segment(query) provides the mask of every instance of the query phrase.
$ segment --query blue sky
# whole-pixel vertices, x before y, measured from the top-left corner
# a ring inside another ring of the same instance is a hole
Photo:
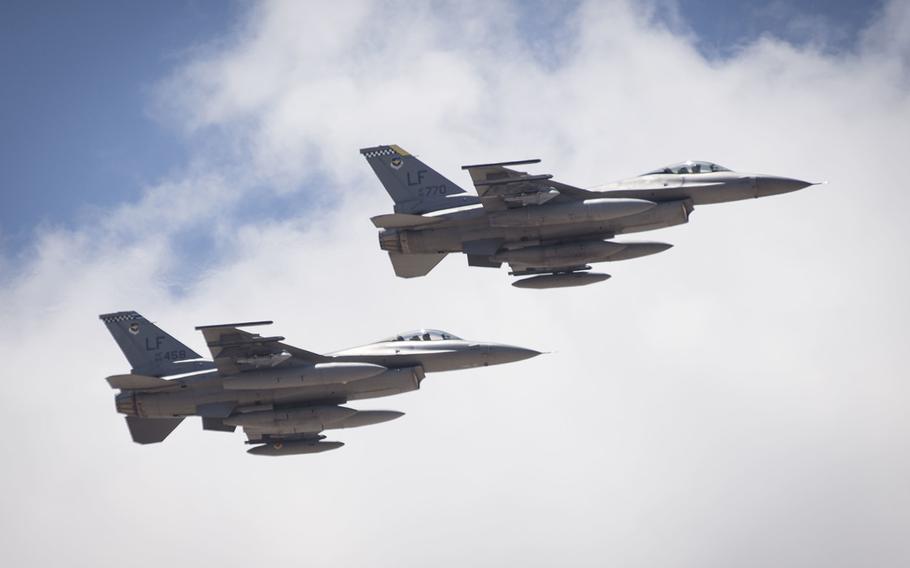
[[[0,8],[0,120],[4,134],[0,142],[0,181],[5,205],[0,216],[0,232],[15,245],[23,245],[36,222],[65,223],[76,220],[85,206],[104,206],[136,198],[144,187],[184,163],[191,152],[186,140],[154,118],[153,93],[157,81],[168,74],[194,46],[210,42],[229,30],[237,6],[233,3],[208,0],[168,2],[115,1],[84,3],[74,2],[22,1],[4,2]]]
[[[698,35],[700,48],[708,56],[723,57],[745,44],[764,34],[771,34],[799,45],[808,42],[821,42],[820,47],[830,50],[850,50],[857,39],[857,35],[881,9],[881,0],[862,1],[852,0],[777,0],[761,2],[726,2],[722,0],[683,0],[680,4],[681,15]]]
[[[5,205],[0,212],[0,251],[13,252],[28,244],[36,225],[67,225],[97,214],[97,209],[138,199],[144,189],[187,164],[200,140],[186,137],[155,109],[155,86],[200,47],[215,44],[231,34],[247,5],[213,0],[159,2],[4,2],[0,8],[0,119],[4,134],[0,142],[0,187]],[[770,33],[796,43],[823,39],[825,49],[850,50],[857,35],[875,13],[879,3],[855,1],[731,2],[720,0],[680,0],[678,14],[697,36],[699,49],[710,58],[724,58],[760,35]],[[573,2],[560,5],[543,1],[534,9],[520,12],[522,35],[541,57],[551,56],[548,45]],[[270,208],[260,200],[254,205],[259,211]],[[279,205],[290,205],[286,196]]]

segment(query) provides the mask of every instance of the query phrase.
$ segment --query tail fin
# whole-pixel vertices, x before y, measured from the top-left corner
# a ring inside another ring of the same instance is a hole
[[[419,214],[451,208],[480,203],[479,197],[471,195],[451,196],[467,193],[463,189],[397,145],[385,145],[360,150],[395,203],[395,213]]]
[[[159,377],[203,370],[214,369],[214,363],[207,361],[187,361],[203,357],[162,330],[135,311],[126,311],[99,315],[131,365],[133,374]]]

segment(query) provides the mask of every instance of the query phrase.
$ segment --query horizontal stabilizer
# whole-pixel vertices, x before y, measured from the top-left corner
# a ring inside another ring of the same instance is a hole
[[[424,276],[430,272],[446,255],[446,253],[414,254],[405,254],[390,252],[389,256],[393,266],[396,276],[404,278],[410,278]]]
[[[371,220],[376,228],[389,229],[408,228],[428,225],[440,222],[442,220],[437,217],[426,217],[419,215],[397,213],[393,214],[385,214],[372,217]]]
[[[148,444],[161,442],[183,421],[183,417],[173,418],[145,418],[133,416],[127,416],[126,421],[132,437],[133,441],[140,444]]]
[[[201,371],[211,370],[215,368],[214,362],[204,360],[192,360],[190,361],[180,361],[172,362],[160,372],[162,376],[171,376],[180,374],[193,373]],[[133,369],[134,374],[146,374],[142,369]]]
[[[172,382],[159,377],[135,374],[123,374],[106,377],[106,379],[112,388],[126,390],[141,390],[156,389],[171,386]]]

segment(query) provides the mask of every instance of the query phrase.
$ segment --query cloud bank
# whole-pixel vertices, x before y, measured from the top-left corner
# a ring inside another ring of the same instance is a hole
[[[416,7],[393,2],[306,5],[289,2],[253,5],[229,36],[197,50],[161,84],[155,110],[199,148],[183,170],[144,190],[141,198],[66,229],[42,229],[26,254],[4,260],[0,305],[5,370],[0,405],[8,458],[0,471],[3,547],[16,565],[247,565],[287,561],[330,566],[502,565],[751,566],[904,566],[909,559],[910,507],[906,364],[910,277],[906,256],[908,196],[900,177],[908,154],[910,10],[905,2],[890,2],[851,52],[834,54],[765,37],[721,61],[704,59],[690,34],[655,7],[623,2],[582,2],[545,30],[530,28],[519,4]],[[462,163],[542,157],[541,171],[573,185],[591,186],[686,158],[713,160],[735,169],[830,181],[827,186],[777,198],[697,209],[690,224],[654,236],[677,245],[668,253],[605,267],[615,279],[594,287],[537,293],[512,289],[504,271],[467,269],[462,258],[449,258],[426,279],[395,280],[367,218],[392,206],[356,149],[397,142],[461,184]],[[200,351],[192,325],[270,318],[293,345],[323,351],[366,342],[405,328],[431,325],[462,335],[554,351],[550,355],[512,366],[430,376],[419,392],[354,406],[403,410],[407,416],[393,423],[340,433],[345,449],[321,456],[268,460],[244,455],[241,435],[203,432],[190,420],[160,447],[132,445],[103,379],[126,365],[96,315],[116,309],[137,309]]]

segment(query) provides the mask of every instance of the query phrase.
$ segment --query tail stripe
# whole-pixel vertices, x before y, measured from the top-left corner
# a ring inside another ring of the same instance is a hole
[[[385,147],[375,150],[362,150],[361,152],[365,157],[370,158],[395,155],[397,153],[389,147]]]
[[[101,320],[105,323],[112,323],[124,321],[130,321],[134,320],[141,319],[141,316],[136,312],[117,312],[119,313],[107,314],[99,316]]]

